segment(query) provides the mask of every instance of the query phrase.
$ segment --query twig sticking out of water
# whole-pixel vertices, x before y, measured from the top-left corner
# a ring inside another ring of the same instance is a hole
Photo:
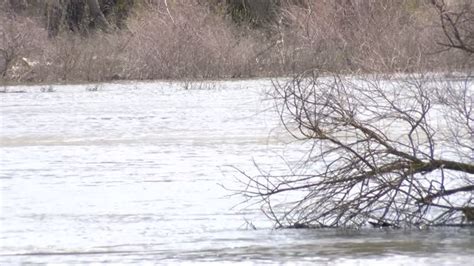
[[[43,87],[39,90],[41,90],[41,92],[45,92],[49,93],[54,92],[56,91],[54,89],[51,85],[47,87]]]

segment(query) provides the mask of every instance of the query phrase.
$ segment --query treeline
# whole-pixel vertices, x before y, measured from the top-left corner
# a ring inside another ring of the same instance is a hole
[[[459,51],[459,45],[470,46],[474,39],[474,5],[472,0],[447,1],[437,0],[136,0],[3,0],[0,4],[0,77],[3,82],[53,82],[104,81],[114,79],[216,79],[288,75],[312,68],[340,71],[350,73],[379,73],[458,70],[470,70],[474,67],[473,58]],[[451,20],[457,27],[450,27]]]

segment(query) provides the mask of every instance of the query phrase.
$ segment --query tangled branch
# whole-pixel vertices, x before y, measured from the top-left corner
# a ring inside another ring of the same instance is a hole
[[[444,0],[430,0],[431,4],[438,12],[441,24],[441,27],[446,38],[446,42],[437,43],[449,49],[452,48],[461,50],[470,54],[474,54],[474,7],[470,1],[463,2],[462,7],[455,11],[450,9]]]
[[[262,174],[257,176],[246,175],[241,181],[247,185],[243,195],[261,201],[267,214],[275,221],[277,226],[322,226],[326,227],[361,226],[368,222],[384,225],[403,226],[460,223],[464,210],[472,208],[474,191],[474,125],[473,80],[471,76],[462,80],[439,80],[434,77],[420,75],[392,80],[385,80],[372,77],[366,79],[337,76],[319,76],[315,70],[297,76],[287,83],[274,82],[274,96],[282,124],[293,137],[299,140],[312,143],[310,154],[301,171],[285,175]],[[294,200],[280,200],[289,197]]]

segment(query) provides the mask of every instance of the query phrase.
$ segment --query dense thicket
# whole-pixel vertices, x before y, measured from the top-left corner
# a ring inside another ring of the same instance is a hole
[[[347,72],[414,72],[419,70],[440,71],[448,69],[466,70],[473,68],[473,59],[459,51],[458,46],[472,43],[472,0],[442,1],[442,9],[430,0],[386,0],[382,1],[340,0],[146,0],[135,1],[115,0],[47,0],[2,0],[0,12],[0,76],[4,82],[101,81],[114,78],[129,79],[168,79],[239,78],[286,75],[317,67]],[[471,21],[458,32],[453,31],[452,22]]]

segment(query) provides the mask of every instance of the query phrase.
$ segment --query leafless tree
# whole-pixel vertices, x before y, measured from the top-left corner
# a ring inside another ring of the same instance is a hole
[[[463,0],[457,1],[457,6],[451,7],[443,0],[430,0],[431,5],[435,8],[439,15],[441,27],[447,40],[439,42],[439,44],[448,49],[460,49],[470,54],[474,54],[474,2],[471,0]]]
[[[463,212],[467,213],[472,210],[474,187],[474,114],[473,76],[468,76],[461,80],[440,80],[435,76],[418,75],[392,80],[386,80],[376,77],[358,78],[333,75],[326,76],[317,71],[308,71],[285,83],[275,82],[274,96],[281,121],[288,132],[296,139],[312,145],[304,166],[299,171],[294,169],[289,175],[268,175],[263,173],[257,176],[245,175],[242,179],[246,188],[243,194],[250,199],[257,199],[263,203],[265,212],[280,226],[306,227],[311,226],[333,227],[346,226],[361,226],[368,221],[376,225],[406,226],[460,223]],[[292,200],[280,200],[290,196]]]

